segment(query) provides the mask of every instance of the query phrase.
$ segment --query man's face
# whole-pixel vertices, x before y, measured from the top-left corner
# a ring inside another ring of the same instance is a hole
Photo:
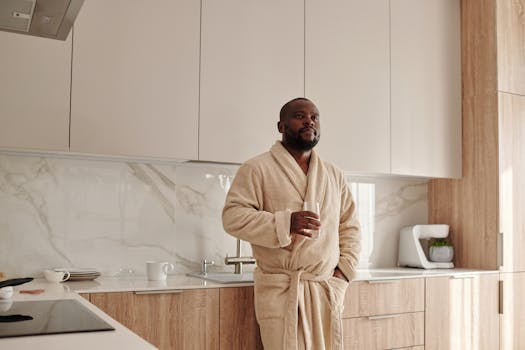
[[[319,112],[316,106],[311,101],[303,100],[299,100],[291,103],[285,116],[284,120],[279,122],[279,132],[283,134],[283,142],[288,145],[296,149],[306,151],[310,150],[319,142],[320,136],[320,127]]]

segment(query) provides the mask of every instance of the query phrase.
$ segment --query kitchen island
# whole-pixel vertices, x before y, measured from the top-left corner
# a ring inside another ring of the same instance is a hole
[[[32,349],[47,350],[68,350],[72,349],[79,350],[90,350],[94,349],[101,350],[119,349],[134,350],[141,350],[158,349],[106,314],[76,293],[64,283],[51,283],[41,279],[37,279],[32,282],[14,287],[14,294],[11,302],[24,301],[59,300],[72,299],[77,301],[106,322],[116,330],[112,331],[104,331],[58,334],[13,337],[9,338],[0,338],[0,349],[5,350],[28,350]],[[33,290],[35,289],[44,289],[43,293],[35,295],[29,294],[21,294],[19,290]],[[10,301],[2,300],[0,305],[7,309],[9,306]]]

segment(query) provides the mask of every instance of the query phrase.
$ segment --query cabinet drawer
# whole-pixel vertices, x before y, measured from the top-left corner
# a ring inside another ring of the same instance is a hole
[[[424,312],[417,312],[415,313],[397,314],[374,317],[364,317],[344,319],[343,320],[344,349],[358,349],[377,350],[408,347],[424,344]]]
[[[415,279],[392,280],[352,282],[349,286],[346,293],[344,304],[343,318],[367,316],[424,311],[424,279],[419,278]]]

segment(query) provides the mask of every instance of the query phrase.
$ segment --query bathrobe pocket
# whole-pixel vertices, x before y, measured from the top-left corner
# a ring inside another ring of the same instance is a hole
[[[283,340],[285,327],[285,318],[287,303],[289,296],[288,292],[290,280],[288,276],[283,275],[255,273],[255,279],[254,292],[256,317],[260,327],[261,337],[264,347],[270,349],[281,349]]]
[[[332,300],[332,308],[342,311],[347,287],[348,287],[349,283],[342,279],[337,277],[331,277],[328,281],[329,286],[332,288],[334,300]]]

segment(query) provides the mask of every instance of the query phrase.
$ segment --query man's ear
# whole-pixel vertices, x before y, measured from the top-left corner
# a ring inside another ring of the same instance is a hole
[[[282,133],[280,134],[284,133],[284,126],[282,122],[280,120],[277,124],[278,129],[279,133]]]

